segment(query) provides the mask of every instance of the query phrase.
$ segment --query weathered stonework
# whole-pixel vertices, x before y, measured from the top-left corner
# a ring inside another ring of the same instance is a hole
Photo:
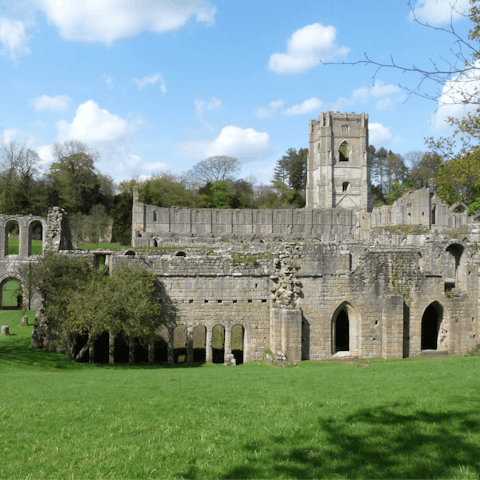
[[[303,359],[322,361],[380,357],[394,359],[423,355],[465,354],[479,345],[480,325],[479,260],[480,225],[477,218],[453,211],[463,205],[449,207],[427,189],[407,194],[391,206],[371,209],[369,195],[368,119],[366,115],[331,114],[327,112],[311,123],[307,208],[295,210],[214,210],[166,209],[143,204],[134,192],[132,249],[125,251],[94,250],[89,252],[70,250],[64,215],[53,209],[44,228],[50,235],[47,243],[57,254],[87,256],[97,266],[102,255],[110,271],[123,264],[138,265],[157,274],[163,290],[160,306],[170,313],[160,333],[164,340],[153,343],[143,354],[132,343],[124,348],[126,361],[174,361],[182,356],[188,362],[196,361],[195,332],[201,332],[204,361],[219,361],[214,335],[219,325],[224,333],[220,361],[227,364],[264,360],[267,350],[272,351],[272,361],[293,363]],[[57,337],[39,311],[35,321],[31,346],[62,351],[64,346],[56,344]],[[121,347],[117,340],[107,335],[90,350],[90,362],[103,353],[105,361],[115,362]],[[0,257],[0,271],[6,279],[15,259]],[[241,332],[242,352],[241,359],[233,344],[233,331]],[[141,246],[157,247],[174,246],[173,250],[140,250]]]

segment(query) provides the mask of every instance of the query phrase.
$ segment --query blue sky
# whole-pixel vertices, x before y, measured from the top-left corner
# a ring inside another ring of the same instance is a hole
[[[361,60],[365,51],[377,61],[388,62],[392,54],[396,62],[428,66],[428,61],[448,54],[453,36],[419,26],[410,19],[410,8],[405,0],[346,0],[333,2],[321,0],[276,1],[198,0],[0,0],[0,138],[4,142],[26,140],[41,156],[45,169],[51,160],[50,145],[71,138],[84,141],[101,152],[97,169],[119,181],[160,171],[180,173],[191,168],[197,162],[213,154],[239,157],[243,165],[241,176],[254,175],[259,183],[269,183],[276,160],[289,148],[308,147],[308,122],[326,110],[369,113],[371,144],[401,153],[425,149],[423,137],[449,134],[444,120],[448,114],[463,115],[466,106],[439,107],[437,103],[416,97],[408,98],[399,85],[414,87],[418,77],[383,68],[373,80],[373,67],[322,65],[320,60],[337,62]],[[420,20],[439,26],[449,25],[452,0],[419,0],[413,3]],[[464,36],[470,27],[469,20],[455,14],[454,28]],[[468,7],[468,0],[457,0],[456,10]]]

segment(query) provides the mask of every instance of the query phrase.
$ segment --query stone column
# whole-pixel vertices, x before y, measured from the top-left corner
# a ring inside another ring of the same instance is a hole
[[[111,333],[109,333],[109,364],[114,364],[115,346],[115,338],[113,334]]]
[[[232,341],[231,326],[227,327],[225,327],[225,342],[224,346],[225,352],[225,358],[233,352],[231,351]]]
[[[130,342],[129,345],[129,364],[134,364],[135,362],[135,346],[133,342]]]
[[[95,342],[94,342],[90,345],[89,350],[89,363],[94,363],[95,357]]]
[[[206,346],[205,344],[206,352],[206,363],[213,363],[213,357],[212,342],[213,332],[207,328],[206,337]]]
[[[188,326],[190,327],[187,327],[187,363],[191,364],[192,362],[193,364],[193,333],[194,327],[192,326]]]
[[[383,303],[382,322],[382,358],[387,359],[401,359],[403,356],[403,297],[400,295],[385,295]]]
[[[168,333],[168,340],[167,349],[168,363],[173,365],[174,361],[174,330],[173,328],[169,328]]]
[[[148,347],[148,357],[149,363],[153,364],[155,360],[155,348],[154,344],[149,344]]]
[[[29,251],[28,253],[29,247],[29,228],[26,226],[24,226],[19,223],[19,257],[26,258],[28,257]]]

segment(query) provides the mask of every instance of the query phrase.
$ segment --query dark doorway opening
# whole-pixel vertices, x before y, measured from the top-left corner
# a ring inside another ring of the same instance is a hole
[[[166,363],[168,362],[168,344],[166,340],[162,338],[158,340],[157,340],[154,345],[154,360],[155,362]]]
[[[123,335],[119,335],[115,337],[114,344],[114,364],[125,364],[129,363],[129,347],[128,343],[126,339]]]
[[[206,330],[205,326],[196,326],[193,330],[193,361],[197,363],[206,363]]]
[[[186,363],[187,359],[187,330],[185,326],[181,325],[176,327],[174,331],[174,363]]]
[[[343,309],[337,316],[335,327],[335,337],[336,343],[335,348],[336,352],[343,351],[349,351],[349,323],[348,314]]]
[[[75,348],[74,352],[75,358],[81,350],[86,344],[88,339],[88,334],[83,334],[85,335],[77,335]],[[79,361],[81,363],[88,363],[89,361],[89,349],[87,349],[83,356]]]
[[[241,325],[234,325],[232,328],[231,339],[232,337],[232,353],[234,356],[237,365],[244,364],[244,327]]]
[[[410,342],[410,309],[408,305],[404,302],[403,307],[403,358],[409,358]]]
[[[213,363],[224,363],[225,353],[224,345],[225,343],[225,330],[223,325],[215,325],[213,329],[212,340],[213,359]]]
[[[135,363],[147,364],[149,363],[148,352],[148,347],[135,342],[134,353],[134,359]]]
[[[438,345],[438,334],[440,322],[438,307],[432,303],[425,311],[422,318],[421,346],[421,350],[436,350]]]
[[[97,338],[95,342],[94,352],[94,363],[109,363],[109,332],[104,332]]]

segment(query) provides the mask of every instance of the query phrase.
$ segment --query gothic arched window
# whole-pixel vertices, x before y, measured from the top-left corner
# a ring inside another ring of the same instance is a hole
[[[349,161],[349,147],[347,142],[343,142],[340,146],[339,151],[339,161]]]

